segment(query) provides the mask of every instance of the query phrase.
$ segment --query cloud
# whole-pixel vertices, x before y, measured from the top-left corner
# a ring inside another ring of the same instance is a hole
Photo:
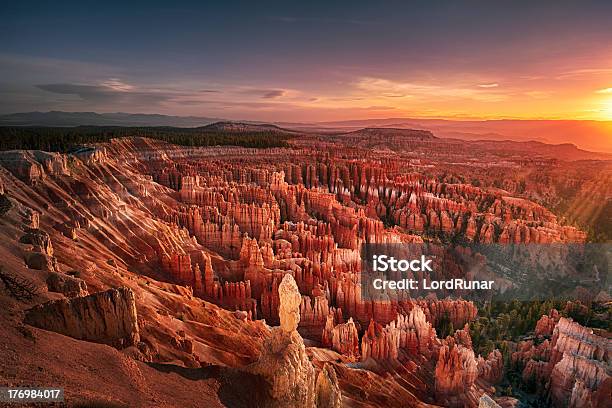
[[[286,95],[288,91],[281,89],[272,89],[250,88],[242,89],[237,90],[237,93],[245,95],[249,95],[258,96],[265,99],[273,99],[281,97]]]
[[[612,94],[612,87],[607,88],[601,89],[596,91],[596,93],[601,94]]]
[[[497,83],[484,83],[486,84],[481,84],[477,85],[478,87],[483,88],[495,88],[499,86],[499,84]]]
[[[228,101],[228,104],[232,106],[236,106],[260,109],[268,109],[266,108],[274,109],[278,109],[279,104],[275,103],[266,102],[246,101]],[[286,103],[282,106],[294,106],[294,104]]]
[[[51,93],[67,95],[75,95],[79,97],[84,101],[100,104],[107,103],[126,104],[142,106],[143,105],[156,105],[172,99],[173,95],[161,92],[143,91],[136,91],[134,87],[124,83],[116,79],[110,79],[98,85],[63,83],[41,84],[34,86],[37,88]]]
[[[257,110],[276,109],[280,106],[277,98],[283,98],[282,106],[297,108],[296,91],[277,88],[260,88],[233,86],[225,87],[221,90],[195,87],[191,90],[185,86],[168,88],[152,88],[125,82],[117,78],[110,78],[94,83],[47,83],[35,85],[38,89],[57,95],[72,95],[78,97],[62,101],[65,104],[78,104],[89,109],[116,109],[133,110],[145,108],[168,109],[180,107],[204,107],[208,109],[235,109],[240,107]]]
[[[222,104],[226,102],[222,101],[200,100],[196,99],[178,99],[170,101],[179,105],[191,106],[204,105],[209,105]]]
[[[507,95],[487,89],[476,89],[472,86],[467,86],[460,84],[431,83],[403,82],[391,80],[383,78],[365,77],[360,77],[355,84],[358,89],[366,92],[371,95],[380,95],[384,96],[393,95],[403,95],[426,100],[434,98],[455,98],[468,99],[486,102],[498,102],[507,99]]]
[[[134,89],[134,87],[116,78],[110,78],[109,80],[102,82],[102,85],[113,90],[118,91],[129,91]]]
[[[105,86],[62,83],[55,84],[44,84],[36,85],[37,88],[49,92],[59,94],[74,95],[78,95],[81,99],[91,101],[102,101],[114,98],[116,92],[110,88]]]
[[[612,74],[612,68],[581,68],[583,69],[578,69],[566,71],[561,73],[554,78],[558,80],[571,79],[583,77],[606,76]]]
[[[329,100],[335,102],[345,102],[362,101],[366,99],[367,98],[357,97],[345,97],[333,96],[335,97],[326,98]]]
[[[284,96],[285,95],[285,91],[283,90],[272,90],[267,92],[261,97],[267,99],[272,99]]]
[[[395,107],[391,106],[383,106],[376,105],[372,106],[369,106],[362,109],[369,110],[374,110],[378,111],[383,110],[391,110],[396,109]]]

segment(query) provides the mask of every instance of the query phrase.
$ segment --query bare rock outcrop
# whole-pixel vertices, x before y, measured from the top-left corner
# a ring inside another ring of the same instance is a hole
[[[28,251],[24,253],[24,260],[27,267],[32,269],[46,271],[56,271],[58,268],[56,259],[53,257],[40,252],[34,252]]]
[[[491,397],[486,394],[484,394],[480,397],[479,401],[478,408],[501,408],[501,406],[494,401]]]
[[[504,368],[502,352],[496,349],[489,353],[486,359],[480,356],[477,359],[477,363],[479,375],[479,378],[483,379],[489,383],[492,384],[498,383],[502,378],[503,376],[503,366]]]
[[[61,293],[69,297],[79,297],[88,295],[87,283],[81,279],[66,274],[53,272],[49,274],[49,275],[46,281],[49,291],[54,292]]]
[[[320,370],[316,380],[315,389],[316,397],[315,406],[321,408],[334,408],[342,406],[342,397],[338,382],[337,376],[335,371],[330,364],[326,363],[321,371]]]
[[[553,404],[557,407],[562,407],[566,406],[576,408],[578,407],[593,408],[597,407],[593,404],[593,395],[606,380],[608,385],[608,395],[612,394],[612,389],[609,381],[610,377],[607,373],[608,368],[602,363],[584,358],[576,355],[564,354],[562,360],[554,366],[551,375],[550,387]]]
[[[423,311],[420,306],[415,306],[408,315],[398,314],[395,320],[383,327],[372,320],[362,339],[361,348],[361,357],[364,361],[370,357],[376,360],[386,360],[398,358],[400,350],[410,355],[421,355],[429,357],[438,346],[438,340],[435,333],[435,330],[427,320]]]
[[[467,406],[465,398],[473,387],[478,375],[478,365],[473,350],[467,348],[461,345],[456,345],[452,341],[449,345],[445,344],[440,349],[435,370],[435,388],[437,400],[447,406],[458,407]]]
[[[248,371],[263,377],[270,386],[269,393],[271,399],[268,406],[273,407],[340,407],[340,398],[337,380],[329,367],[323,369],[318,376],[313,365],[308,358],[303,340],[297,330],[300,318],[299,312],[301,297],[296,283],[292,275],[286,274],[278,288],[280,303],[279,309],[280,327],[272,328],[270,337],[264,342],[262,353],[259,360],[248,367]]]
[[[609,398],[612,393],[611,361],[612,349],[612,341],[608,338],[597,335],[593,330],[583,326],[571,319],[559,317],[555,310],[547,316],[543,316],[538,323],[536,330],[539,334],[546,335],[552,334],[551,341],[546,340],[536,347],[532,342],[523,342],[519,344],[519,348],[512,356],[513,362],[524,365],[522,376],[524,380],[535,380],[539,393],[548,394],[554,407],[577,407],[594,408],[599,406],[598,400],[601,393],[606,394]],[[558,319],[551,332],[550,324],[554,319]]]
[[[47,271],[58,271],[57,259],[54,256],[54,249],[49,234],[36,228],[29,228],[21,238],[19,243],[32,245],[31,250],[24,251],[24,260],[27,266],[32,269]],[[32,223],[38,223],[38,221],[32,221]]]
[[[359,356],[359,337],[357,328],[352,318],[349,318],[348,323],[343,323],[333,326],[333,315],[329,314],[327,321],[328,323],[323,334],[323,344],[344,355],[355,358]]]
[[[13,205],[6,195],[1,190],[2,186],[0,184],[0,216],[2,216],[8,212],[12,207]]]
[[[536,336],[551,336],[554,328],[560,318],[559,312],[555,309],[551,309],[550,313],[548,315],[544,315],[540,318],[536,324],[535,333]]]
[[[25,323],[46,330],[52,331],[78,339],[111,345],[120,348],[136,345],[140,339],[134,293],[128,287],[116,288],[83,297],[51,301],[34,307],[26,312]]]
[[[286,274],[283,279],[278,289],[280,300],[279,314],[281,330],[285,333],[291,333],[297,330],[300,319],[300,312],[301,296],[299,290],[295,281],[290,274]]]
[[[21,237],[20,242],[26,244],[30,244],[34,246],[35,250],[49,256],[53,256],[53,246],[49,234],[45,232],[38,229],[29,229],[25,235]]]

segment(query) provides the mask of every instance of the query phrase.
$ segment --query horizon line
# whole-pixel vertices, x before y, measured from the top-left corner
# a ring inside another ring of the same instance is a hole
[[[0,116],[4,116],[24,114],[32,114],[36,113],[41,114],[57,113],[80,114],[89,113],[101,115],[110,114],[116,114],[161,116],[183,118],[212,119],[221,121],[244,122],[281,123],[310,124],[319,124],[356,121],[374,121],[397,120],[442,120],[462,122],[477,121],[481,122],[490,121],[552,121],[561,122],[565,121],[611,123],[612,119],[608,120],[588,118],[569,118],[547,117],[514,117],[510,116],[490,117],[440,116],[424,116],[420,115],[401,117],[378,117],[353,118],[319,121],[315,120],[309,121],[301,121],[267,120],[242,118],[238,119],[227,117],[220,117],[192,115],[186,115],[163,113],[141,112],[111,111],[76,111],[48,110],[46,111],[29,111],[7,112],[0,113]]]

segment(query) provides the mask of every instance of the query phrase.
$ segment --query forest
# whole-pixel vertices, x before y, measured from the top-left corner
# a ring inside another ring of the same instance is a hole
[[[77,127],[0,127],[0,150],[40,150],[52,152],[69,152],[85,144],[106,142],[113,138],[126,137],[145,137],[155,139],[182,146],[219,146],[230,145],[255,148],[289,147],[287,141],[295,135],[272,130],[252,131],[221,131],[202,128],[150,127],[113,127],[79,126]]]

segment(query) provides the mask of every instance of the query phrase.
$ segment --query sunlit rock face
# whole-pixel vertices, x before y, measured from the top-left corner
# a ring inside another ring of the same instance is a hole
[[[587,407],[595,405],[595,392],[603,387],[610,387],[610,371],[612,367],[612,341],[607,338],[603,338],[594,334],[593,330],[586,328],[571,320],[562,317],[555,327],[551,344],[552,349],[550,364],[553,365],[550,380],[550,390],[553,403],[557,406]],[[609,393],[612,388],[608,388]]]
[[[301,296],[299,290],[295,281],[290,274],[286,274],[283,279],[278,289],[280,301],[279,313],[280,325],[281,330],[286,333],[291,333],[297,330],[300,319],[300,311],[299,307],[301,303]]]
[[[69,300],[57,300],[34,307],[26,313],[25,322],[33,326],[60,333],[79,339],[108,344],[120,348],[137,345],[140,339],[134,295],[129,288],[120,288],[97,293],[87,296],[74,298]]]
[[[301,301],[301,296],[295,281],[291,274],[286,274],[278,288],[280,302],[279,309],[280,326],[272,328],[270,337],[265,341],[260,359],[249,368],[250,372],[264,377],[270,385],[269,393],[271,397],[270,406],[285,407],[301,406],[306,407],[326,407],[333,408],[341,406],[341,397],[335,372],[329,366],[325,366],[318,374],[307,356],[305,346],[302,338],[297,331],[300,318],[299,309]]]
[[[84,280],[70,276],[71,275],[60,273],[50,273],[46,281],[49,292],[55,292],[64,294],[68,298],[84,296],[88,295],[87,285]]]
[[[463,392],[469,392],[478,376],[478,370],[477,363],[473,351],[463,346],[451,343],[450,345],[443,345],[439,353],[435,371],[436,387],[436,391],[438,400],[443,401],[448,405],[461,406],[462,402],[458,396]]]
[[[559,312],[555,309],[552,309],[548,315],[543,315],[538,321],[536,325],[535,332],[535,336],[551,336],[556,325],[560,318]]]
[[[500,408],[502,407],[498,404],[492,399],[487,395],[483,395],[479,400],[478,408]]]
[[[351,317],[346,323],[341,323],[334,326],[334,318],[333,314],[329,314],[323,335],[322,344],[327,347],[329,347],[343,355],[355,358],[359,356],[359,336],[357,328]]]
[[[539,385],[539,392],[549,395],[554,406],[559,407],[597,407],[601,398],[608,398],[612,389],[612,379],[610,375],[612,350],[612,341],[608,338],[602,337],[594,333],[592,329],[584,327],[570,319],[559,317],[557,310],[552,310],[549,315],[543,315],[537,326],[540,333],[550,333],[553,337],[536,346],[531,342],[525,342],[520,345],[520,349],[512,355],[513,360],[520,361],[524,364],[523,377],[526,381],[533,381]],[[548,329],[548,324],[552,318],[558,319],[551,332]]]
[[[372,358],[381,360],[390,359],[398,359],[400,351],[413,355],[421,355],[429,357],[434,355],[440,345],[432,325],[426,320],[425,315],[419,306],[415,306],[408,316],[399,314],[396,319],[384,327],[377,324],[372,320],[362,340],[362,359]]]

